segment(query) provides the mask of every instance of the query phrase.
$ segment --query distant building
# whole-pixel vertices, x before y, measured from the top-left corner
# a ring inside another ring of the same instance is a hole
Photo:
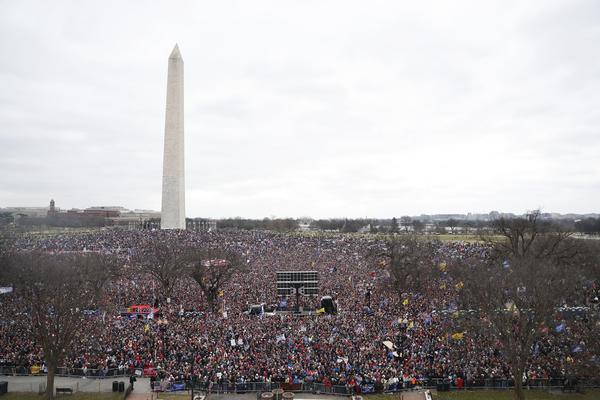
[[[121,206],[93,206],[82,210],[78,209],[63,210],[57,207],[54,199],[51,199],[48,207],[14,207],[0,208],[0,212],[7,213],[12,215],[16,224],[24,226],[41,226],[82,227],[122,226],[130,228],[141,228],[141,222],[155,218],[160,220],[160,212],[149,210],[129,210]]]
[[[186,229],[196,231],[208,231],[208,232],[217,230],[217,225],[216,220],[205,219],[201,218],[186,218]]]
[[[298,226],[298,230],[301,231],[306,232],[311,230],[311,224],[309,223],[304,222],[300,222]]]
[[[110,218],[115,218],[119,216],[119,211],[98,209],[89,209],[83,210],[73,209],[64,211],[57,209],[54,199],[51,199],[49,207],[46,214],[46,224],[50,226],[71,227],[97,227],[111,225]]]
[[[39,218],[46,217],[48,208],[44,207],[8,207],[1,209],[2,212],[6,212],[10,213],[17,219],[22,217],[26,217]]]
[[[50,201],[50,205],[49,209],[47,213],[47,216],[54,216],[56,213],[55,203],[54,199],[51,199]]]

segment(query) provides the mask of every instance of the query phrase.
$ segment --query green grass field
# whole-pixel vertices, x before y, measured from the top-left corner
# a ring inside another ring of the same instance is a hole
[[[513,400],[513,390],[477,390],[475,391],[465,391],[433,394],[433,399],[438,400]],[[600,399],[600,390],[586,390],[583,394],[573,393],[562,393],[561,391],[551,392],[540,390],[525,390],[525,398],[528,400],[596,400]]]
[[[72,395],[67,394],[55,396],[55,399],[84,400],[122,400],[123,396],[123,393],[76,393]],[[38,400],[43,399],[43,396],[36,393],[28,393],[13,392],[0,396],[1,400]]]

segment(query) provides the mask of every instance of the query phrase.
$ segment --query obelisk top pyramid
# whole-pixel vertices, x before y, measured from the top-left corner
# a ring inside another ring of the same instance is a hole
[[[175,44],[175,46],[172,51],[169,57],[169,59],[182,59],[181,54],[179,50],[179,48],[177,44]]]

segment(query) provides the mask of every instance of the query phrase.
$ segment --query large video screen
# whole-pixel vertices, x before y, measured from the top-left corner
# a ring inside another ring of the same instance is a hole
[[[318,295],[318,271],[276,271],[277,287],[277,294],[280,296],[287,296],[296,294],[296,290],[302,295],[307,296]]]

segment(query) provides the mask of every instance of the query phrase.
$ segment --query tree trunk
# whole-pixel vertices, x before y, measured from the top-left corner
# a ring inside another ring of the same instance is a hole
[[[216,311],[215,308],[216,308],[214,299],[211,297],[207,297],[208,304],[209,308],[210,311],[214,313]]]
[[[521,371],[516,371],[514,378],[514,382],[515,386],[514,391],[514,396],[515,400],[524,400],[523,383],[523,372]]]
[[[209,293],[208,295],[212,311],[216,313],[219,312],[220,298],[219,293],[220,291],[218,286],[214,286],[209,289]]]
[[[167,299],[173,300],[171,297],[172,291],[172,287],[169,283],[165,282],[162,283],[163,293],[162,291],[163,297],[163,301],[164,303],[160,305],[162,306],[163,304],[166,305],[167,303]]]
[[[55,369],[56,371],[55,363],[51,362],[48,362],[48,369],[46,385],[45,399],[53,399],[54,397],[54,391]]]
[[[208,304],[210,311],[214,313],[214,312],[218,311],[217,309],[216,296],[209,290],[206,294],[206,296]]]

